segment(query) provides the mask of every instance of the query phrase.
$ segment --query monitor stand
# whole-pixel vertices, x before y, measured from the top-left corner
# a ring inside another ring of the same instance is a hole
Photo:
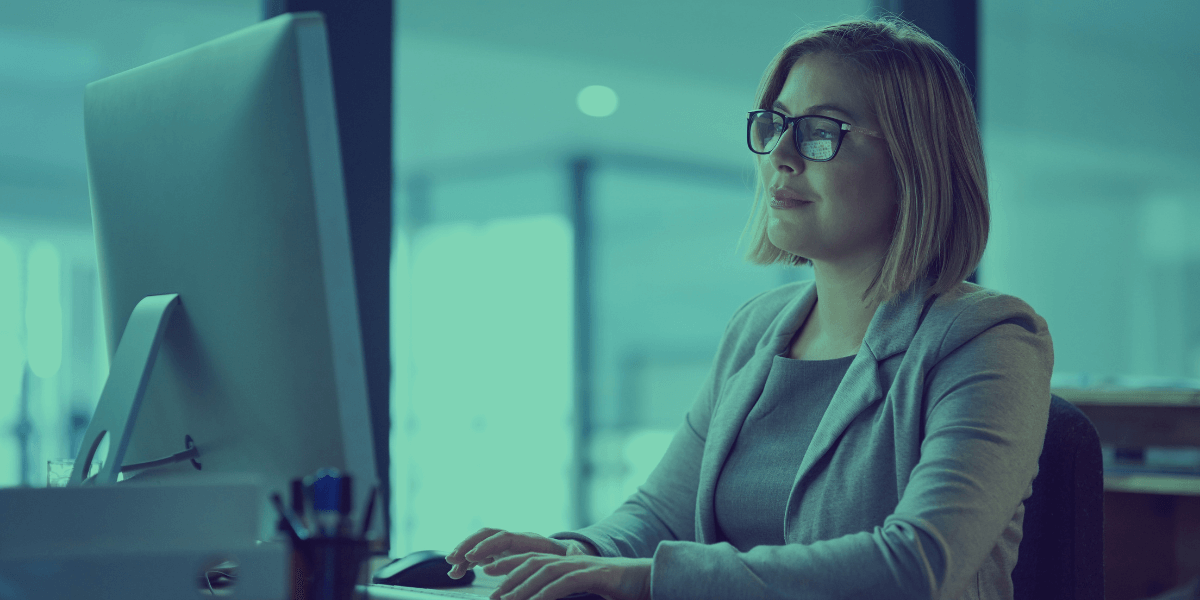
[[[110,485],[116,483],[121,472],[168,464],[190,458],[195,468],[199,469],[198,452],[189,436],[185,437],[186,450],[170,457],[136,465],[121,466],[168,321],[179,303],[179,294],[166,294],[145,297],[133,309],[120,339],[110,367],[108,376],[93,416],[84,436],[67,486],[78,486],[88,484]],[[109,448],[97,476],[85,477],[105,434],[109,434]]]

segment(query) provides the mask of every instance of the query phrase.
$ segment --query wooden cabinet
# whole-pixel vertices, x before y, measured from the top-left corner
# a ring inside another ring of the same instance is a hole
[[[1117,474],[1105,472],[1104,525],[1105,600],[1138,600],[1157,595],[1200,577],[1200,476],[1185,474]],[[1200,391],[1173,391],[1139,390],[1106,391],[1054,389],[1053,393],[1072,403],[1088,416],[1098,432],[1101,444],[1124,448],[1167,447],[1200,447]]]

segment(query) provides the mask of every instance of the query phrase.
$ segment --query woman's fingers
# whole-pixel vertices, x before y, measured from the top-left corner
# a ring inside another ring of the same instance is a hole
[[[532,533],[515,533],[486,527],[465,540],[447,556],[447,562],[459,566],[451,571],[451,577],[457,578],[476,565],[489,563],[496,559],[523,553],[532,552],[562,556],[566,555],[569,548],[567,544]]]
[[[447,575],[453,579],[460,579],[465,573],[475,566],[469,562],[464,564],[453,564]]]
[[[563,573],[549,572],[547,567],[541,571],[547,571],[549,576],[543,582],[539,582],[540,572],[530,579],[531,593],[528,597],[532,599],[537,598],[554,599],[566,597],[583,589],[587,586],[589,581],[590,571],[580,570],[574,570]]]
[[[496,600],[501,596],[515,591],[517,597],[529,596],[531,592],[535,593],[548,583],[558,577],[554,569],[548,569],[547,565],[555,561],[560,557],[534,553],[527,553],[507,557],[496,561],[484,569],[485,573],[492,575],[508,575],[493,592],[489,598]]]
[[[483,528],[478,531],[467,538],[452,550],[447,556],[446,561],[452,564],[460,564],[467,561],[464,557],[465,554],[474,549],[482,541],[495,535],[502,530],[491,528]]]
[[[446,561],[453,565],[448,574],[453,579],[461,578],[468,571],[481,562],[481,556],[476,551],[482,542],[498,535],[504,531],[493,528],[483,528],[467,538],[446,556]],[[466,558],[466,554],[471,554],[471,558]]]
[[[524,534],[515,534],[502,530],[486,528],[471,536],[447,556],[447,561],[454,565],[449,574],[451,578],[457,579],[463,576],[469,570],[480,564],[489,564],[498,558],[509,556],[514,553],[527,551],[530,544],[525,543]]]
[[[536,553],[559,556],[566,556],[570,545],[533,533],[516,533],[485,527],[466,539],[447,555],[446,561],[453,565],[449,574],[452,579],[459,579],[469,570],[480,564],[489,564],[498,559],[524,553]]]
[[[614,600],[650,600],[650,577],[653,559],[608,558],[584,556],[563,557],[537,553],[525,553],[498,560],[484,569],[488,575],[508,574],[490,596],[492,600],[551,600],[568,596],[577,592],[592,592]]]
[[[519,546],[519,540],[511,533],[504,530],[499,532],[479,542],[474,549],[465,552],[465,558],[473,564],[488,564],[499,558],[512,555],[515,546]]]

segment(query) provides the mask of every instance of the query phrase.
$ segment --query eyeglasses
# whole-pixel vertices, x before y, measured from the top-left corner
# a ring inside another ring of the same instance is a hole
[[[836,155],[846,132],[854,131],[882,139],[883,135],[877,132],[852,125],[846,122],[828,117],[811,115],[795,117],[789,117],[771,110],[758,110],[748,112],[747,138],[749,149],[757,154],[769,154],[774,150],[786,129],[794,123],[793,132],[794,144],[799,154],[808,161],[825,162],[832,160]]]

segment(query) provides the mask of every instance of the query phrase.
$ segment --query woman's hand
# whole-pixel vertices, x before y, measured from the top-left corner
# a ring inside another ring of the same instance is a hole
[[[453,566],[448,575],[454,579],[461,578],[469,570],[479,564],[489,564],[498,559],[518,554],[535,553],[562,556],[587,555],[596,555],[587,545],[573,540],[569,541],[555,540],[533,533],[515,533],[492,528],[484,528],[467,538],[448,554],[445,560]]]
[[[577,592],[589,592],[601,595],[609,600],[650,600],[651,558],[603,558],[584,555],[560,556],[548,554],[526,553],[498,559],[483,569],[487,575],[508,575],[489,598],[497,600],[555,600]]]

